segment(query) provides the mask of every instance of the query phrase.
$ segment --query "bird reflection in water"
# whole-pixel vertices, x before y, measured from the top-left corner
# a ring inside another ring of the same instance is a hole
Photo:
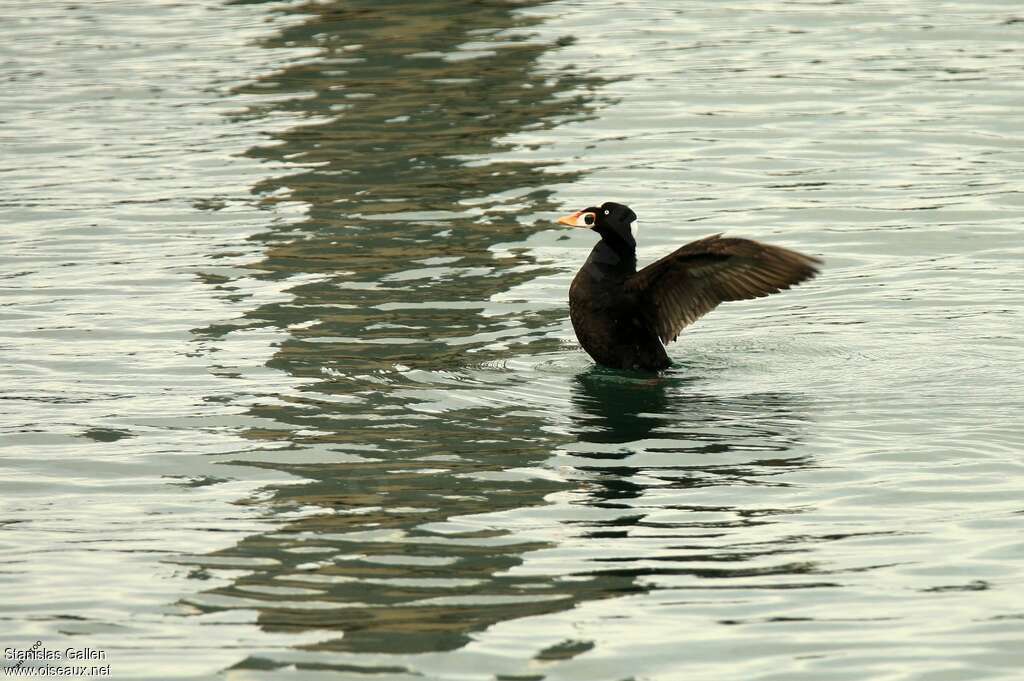
[[[625,445],[616,451],[601,446],[579,454],[590,458],[605,459],[624,459],[640,451],[714,454],[742,449],[759,452],[768,451],[784,454],[796,443],[796,426],[806,418],[798,397],[787,393],[753,393],[723,397],[714,396],[695,390],[700,377],[685,377],[670,373],[656,377],[593,367],[575,377],[571,400],[577,412],[575,434],[580,441],[603,445]],[[802,457],[772,458],[777,463],[784,458],[798,465]],[[649,445],[644,441],[656,438],[658,443]]]
[[[666,422],[668,409],[667,389],[672,380],[664,376],[654,377],[647,375],[627,373],[595,366],[577,375],[573,387],[573,404],[583,415],[575,432],[581,440],[596,443],[622,444],[644,439],[655,429]],[[623,458],[629,455],[628,451],[611,454],[608,458]]]
[[[578,440],[571,453],[582,461],[574,467],[583,474],[586,504],[602,511],[584,522],[586,538],[618,540],[617,548],[626,553],[610,561],[616,562],[615,575],[637,577],[649,573],[651,544],[644,540],[643,554],[630,555],[629,540],[635,536],[649,537],[653,531],[671,540],[681,530],[691,537],[714,528],[707,536],[716,538],[696,551],[689,545],[683,558],[677,546],[667,545],[655,560],[666,566],[655,571],[705,576],[745,575],[750,569],[746,561],[776,553],[791,553],[788,538],[773,547],[770,542],[756,551],[736,551],[735,544],[762,540],[747,537],[747,529],[776,522],[767,518],[806,511],[787,501],[772,507],[753,505],[747,495],[738,495],[736,487],[787,487],[784,476],[813,463],[810,457],[794,452],[805,417],[799,396],[781,393],[758,393],[725,397],[707,395],[694,389],[700,378],[669,374],[654,378],[595,367],[576,376],[571,400],[577,412],[574,433]],[[740,563],[733,570],[707,569],[688,563],[723,560]],[[775,565],[782,572],[806,571],[806,563]],[[685,560],[687,567],[667,567],[676,560]],[[763,503],[765,495],[752,495]],[[780,500],[786,495],[769,495]],[[671,524],[662,519],[671,515]]]

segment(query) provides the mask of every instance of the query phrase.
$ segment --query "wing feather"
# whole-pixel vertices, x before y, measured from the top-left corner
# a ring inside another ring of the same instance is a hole
[[[665,344],[676,339],[683,329],[725,301],[752,299],[779,292],[814,277],[823,261],[788,249],[739,238],[723,238],[718,234],[690,243],[639,271],[626,282],[627,288],[636,294],[643,313]]]

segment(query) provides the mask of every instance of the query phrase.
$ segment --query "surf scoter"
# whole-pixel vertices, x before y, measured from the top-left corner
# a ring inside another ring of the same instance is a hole
[[[689,243],[637,272],[636,267],[637,216],[628,206],[608,201],[599,207],[590,207],[559,219],[560,224],[591,229],[602,237],[571,284],[569,295],[571,321],[580,344],[597,363],[614,368],[659,371],[671,366],[664,344],[676,339],[683,329],[724,301],[758,298],[778,292],[816,276],[821,260],[794,251],[741,238],[724,238],[714,235]]]

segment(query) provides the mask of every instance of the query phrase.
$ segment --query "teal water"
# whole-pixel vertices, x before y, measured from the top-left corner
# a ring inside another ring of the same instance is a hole
[[[114,678],[553,680],[1016,679],[1024,665],[1021,338],[1024,197],[1022,17],[1012,2],[437,2],[0,3],[0,179],[0,463],[0,647],[104,650]],[[577,346],[567,317],[567,285],[593,244],[593,235],[552,224],[557,215],[610,199],[630,204],[640,216],[641,263],[715,231],[773,242],[826,259],[821,277],[778,297],[720,307],[669,347],[677,366],[658,379],[598,369]]]

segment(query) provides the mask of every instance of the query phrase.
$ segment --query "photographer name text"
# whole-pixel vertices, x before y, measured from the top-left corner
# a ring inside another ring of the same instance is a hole
[[[3,659],[13,661],[22,661],[26,660],[35,661],[69,660],[82,661],[106,660],[107,656],[104,650],[86,647],[82,648],[68,647],[62,650],[58,649],[49,649],[41,647],[35,647],[23,649],[6,647],[3,653]]]

